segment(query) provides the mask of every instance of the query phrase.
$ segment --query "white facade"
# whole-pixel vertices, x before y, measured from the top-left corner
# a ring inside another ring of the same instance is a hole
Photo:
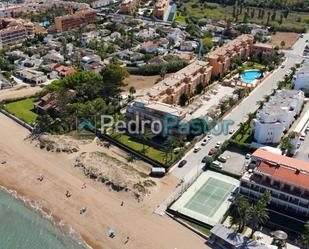
[[[301,69],[297,72],[296,73],[294,77],[293,76],[294,89],[299,90],[309,89],[309,60],[307,60],[303,65]]]
[[[294,121],[296,115],[300,114],[304,101],[304,94],[302,91],[290,90],[278,90],[275,95],[271,97],[270,101],[263,106],[263,109],[258,111],[256,117],[254,121],[254,137],[257,142],[263,144],[275,144],[280,143],[281,138],[284,134],[284,131],[288,130]]]
[[[112,3],[114,1],[110,0],[98,0],[96,1],[95,1],[91,3],[91,7],[94,8],[94,9],[103,7],[108,5]]]

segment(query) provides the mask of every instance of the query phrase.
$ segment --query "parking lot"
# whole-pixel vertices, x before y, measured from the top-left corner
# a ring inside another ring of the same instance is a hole
[[[226,158],[228,160],[224,163],[222,163],[223,168],[221,169],[227,172],[234,173],[232,174],[242,175],[242,173],[245,169],[245,167],[249,160],[245,159],[245,157],[246,153],[236,148],[230,148],[223,153],[222,156]]]
[[[308,161],[309,159],[309,133],[307,133],[305,137],[305,139],[304,141],[300,141],[300,146],[296,153],[295,158],[296,158],[303,161]]]

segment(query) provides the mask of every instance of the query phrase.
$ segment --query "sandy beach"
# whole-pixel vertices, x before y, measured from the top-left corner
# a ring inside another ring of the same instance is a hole
[[[105,185],[85,177],[79,169],[72,167],[76,154],[52,153],[33,146],[27,138],[30,133],[5,116],[0,113],[0,163],[6,160],[6,164],[0,164],[0,185],[14,190],[38,203],[58,220],[62,220],[73,227],[93,248],[116,249],[124,248],[137,249],[193,249],[206,248],[204,240],[179,224],[166,216],[160,217],[152,212],[158,204],[173,191],[178,182],[172,175],[156,181],[157,185],[145,199],[138,203],[130,193],[112,191]],[[107,232],[112,226],[116,231],[116,237],[109,239]],[[39,174],[43,174],[45,178],[42,182],[35,180]],[[64,195],[67,189],[73,194],[69,199]],[[81,215],[79,211],[81,207],[87,207],[87,211]],[[87,188],[81,189],[82,184],[86,183]]]

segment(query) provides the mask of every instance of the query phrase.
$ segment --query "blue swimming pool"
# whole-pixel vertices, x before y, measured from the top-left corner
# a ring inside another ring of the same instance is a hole
[[[261,77],[262,74],[260,70],[246,70],[246,71],[240,74],[241,78],[242,78],[243,82],[250,84],[255,80]]]

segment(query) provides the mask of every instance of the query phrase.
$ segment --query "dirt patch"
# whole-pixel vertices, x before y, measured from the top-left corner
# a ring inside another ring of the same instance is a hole
[[[30,97],[43,90],[39,86],[35,87],[25,86],[18,86],[10,89],[0,90],[0,101],[7,100],[12,100],[16,99]]]
[[[124,80],[124,81],[127,86],[125,86],[123,90],[127,93],[129,93],[129,91],[130,87],[134,86],[137,92],[136,94],[138,95],[142,95],[146,93],[160,78],[160,76],[159,75],[151,76],[143,76],[135,75],[131,75]]]
[[[288,49],[292,47],[298,39],[299,38],[299,34],[291,32],[277,32],[276,34],[272,36],[272,40],[270,43],[275,46],[279,46],[281,49],[281,42],[284,41],[285,43],[284,49]]]
[[[103,152],[93,152],[89,153],[85,152],[76,158],[75,167],[79,167],[82,168],[84,174],[88,177],[96,180],[110,186],[113,190],[118,191],[132,191],[135,197],[139,199],[144,197],[146,194],[150,193],[149,188],[157,184],[151,180],[142,172],[138,171],[129,165],[115,158],[110,156]]]

